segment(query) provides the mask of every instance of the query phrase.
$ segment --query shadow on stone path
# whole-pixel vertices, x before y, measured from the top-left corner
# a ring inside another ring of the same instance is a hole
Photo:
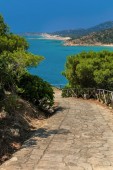
[[[12,159],[6,162],[1,166],[0,165],[0,170],[113,170],[113,113],[108,109],[89,101],[80,99],[70,98],[61,98],[61,93],[58,89],[55,94],[55,98],[56,102],[59,102],[59,107],[63,108],[57,111],[57,113],[46,121],[45,125],[37,130],[34,134],[32,138],[25,142],[21,149],[13,155]]]

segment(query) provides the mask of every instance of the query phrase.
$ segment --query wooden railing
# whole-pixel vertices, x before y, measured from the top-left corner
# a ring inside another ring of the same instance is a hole
[[[102,89],[97,89],[97,99],[100,101],[113,108],[113,91],[110,91]]]
[[[110,91],[102,89],[87,88],[81,89],[67,88],[67,89],[65,88],[63,89],[62,90],[62,96],[65,97],[74,97],[78,98],[81,97],[85,99],[90,99],[92,98],[97,100],[101,102],[106,104],[108,106],[113,108],[113,91]]]

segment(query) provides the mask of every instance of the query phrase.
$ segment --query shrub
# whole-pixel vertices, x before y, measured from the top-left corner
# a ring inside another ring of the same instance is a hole
[[[45,81],[44,81],[40,78],[36,76],[34,76],[28,73],[24,74],[21,78],[19,84],[20,89],[21,87],[21,96],[26,99],[30,101],[34,104],[38,106],[42,109],[47,110],[53,105],[53,101],[54,97],[53,94],[53,90],[50,84]]]
[[[106,51],[102,51],[100,52],[83,52],[74,56],[69,56],[67,59],[66,65],[65,66],[65,70],[63,73],[63,75],[67,78],[69,82],[69,86],[73,88],[101,88],[109,90],[113,90],[113,52]]]

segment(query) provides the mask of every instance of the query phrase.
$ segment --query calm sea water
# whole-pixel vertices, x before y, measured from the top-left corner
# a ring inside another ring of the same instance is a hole
[[[42,38],[38,36],[39,37],[26,37],[27,41],[28,41],[30,46],[29,51],[35,54],[37,54],[45,57],[45,60],[42,61],[38,67],[30,69],[29,71],[34,75],[38,75],[39,76],[50,83],[56,85],[62,84],[66,84],[67,82],[67,81],[63,75],[61,74],[64,69],[66,61],[67,56],[79,53],[83,51],[95,51],[108,50],[113,51],[113,47],[75,47],[63,46],[63,41],[55,40],[50,40],[42,39]]]

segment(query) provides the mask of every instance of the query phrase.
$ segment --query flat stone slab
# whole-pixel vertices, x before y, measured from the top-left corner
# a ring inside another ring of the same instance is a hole
[[[85,100],[72,98],[61,98],[61,92],[57,91],[55,99],[59,104],[60,108],[57,113],[47,120],[44,126],[40,128],[34,133],[33,137],[26,141],[20,150],[14,154],[12,158],[0,166],[0,170],[113,170],[113,112],[106,108],[96,103],[89,100]]]

